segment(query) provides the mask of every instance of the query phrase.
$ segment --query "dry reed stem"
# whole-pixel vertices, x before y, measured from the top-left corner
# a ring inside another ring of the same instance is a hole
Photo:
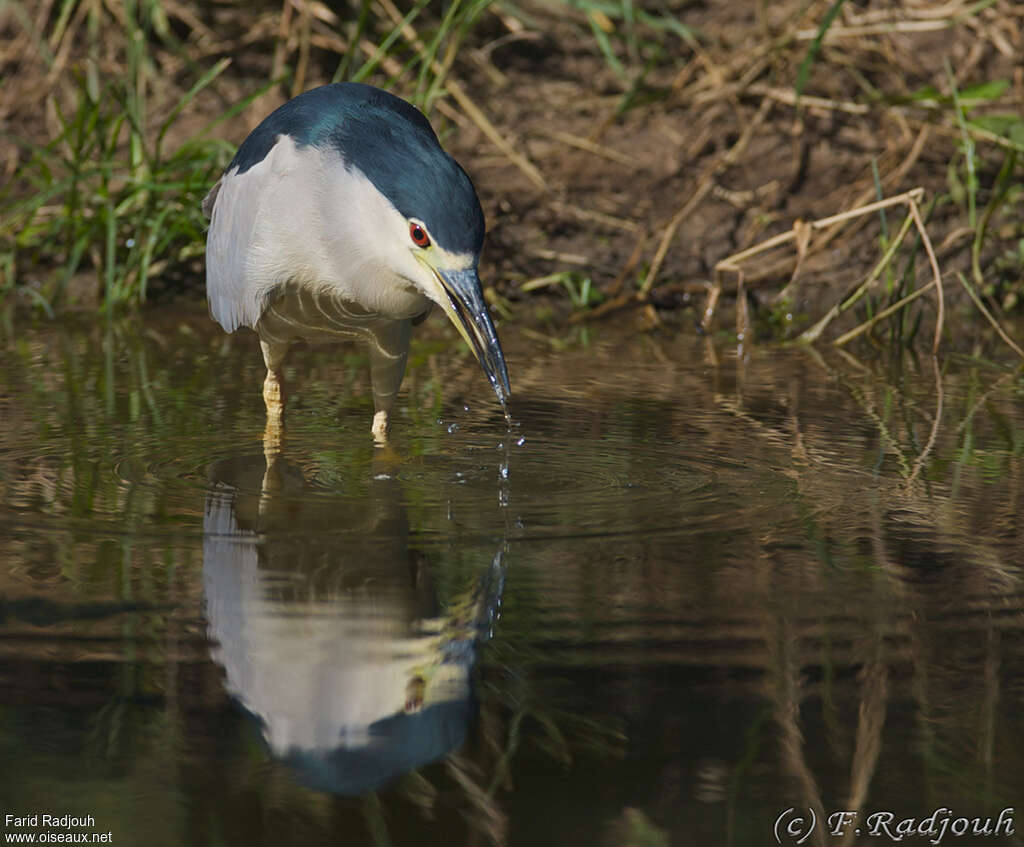
[[[637,232],[637,239],[634,248],[626,262],[615,279],[609,287],[608,292],[611,295],[617,295],[621,290],[627,277],[639,264],[642,258],[644,249],[648,239],[648,235],[646,231],[642,229]]]
[[[945,314],[944,297],[941,276],[936,256],[919,211],[919,201],[923,198],[924,190],[920,187],[907,192],[806,224],[798,221],[792,229],[726,258],[716,264],[713,288],[721,291],[723,273],[732,272],[738,274],[738,289],[743,287],[742,261],[791,241],[798,241],[805,227],[822,229],[847,220],[860,217],[896,205],[907,205],[909,214],[898,235],[863,284],[851,296],[845,296],[816,324],[800,336],[802,341],[814,342],[827,325],[839,314],[858,300],[875,282],[909,231],[909,221],[913,222],[919,234],[933,274],[932,284],[936,287],[937,315],[932,353],[936,353],[940,344]],[[892,313],[888,308],[860,326],[858,330],[870,328],[882,317]],[[855,330],[841,337],[835,344],[844,343],[861,333]],[[714,311],[706,309],[704,318],[710,320]],[[912,298],[902,298],[901,303],[912,302]]]
[[[901,184],[911,169],[917,162],[924,149],[930,135],[931,124],[923,124],[909,151],[897,168],[879,179],[882,186]],[[858,206],[870,202],[871,198],[876,196],[876,188],[872,186],[866,189],[858,196],[853,205]],[[829,243],[842,228],[842,221],[835,224],[834,228],[822,236],[818,243],[819,249]]]
[[[964,130],[974,138],[994,144],[1004,149],[1024,152],[1024,145],[1017,141],[995,133],[973,124],[966,124],[963,130],[958,126],[950,124],[929,124],[943,134],[953,139],[958,140],[962,139]],[[921,118],[922,123],[928,118]]]
[[[781,302],[788,298],[792,289],[797,285],[805,260],[809,253],[809,246],[813,232],[813,228],[805,222],[798,220],[794,224],[797,258],[790,279],[775,297],[773,302]]]
[[[946,20],[926,21],[902,21],[887,23],[848,27],[836,26],[831,27],[825,36],[824,43],[843,38],[857,38],[866,36],[883,35],[895,33],[915,33],[937,31],[950,28],[954,23]],[[806,29],[797,31],[796,38],[801,41],[814,40],[818,34],[818,29]]]
[[[913,18],[921,20],[950,19],[966,15],[975,4],[975,0],[965,0],[961,2],[951,2],[941,6],[929,7],[923,5],[913,10]],[[843,9],[843,20],[849,25],[853,26],[882,23],[887,21],[902,20],[897,17],[901,10],[892,8],[868,9],[862,12],[857,12],[848,6]]]
[[[852,293],[836,302],[818,322],[799,336],[800,341],[812,343],[817,340],[829,323],[857,302],[875,283],[902,243],[913,224],[913,218],[909,213],[905,218],[898,233],[891,243],[882,257],[863,283]]]
[[[596,319],[623,308],[640,305],[644,301],[636,292],[628,292],[612,298],[585,312],[576,313],[570,319],[571,323]]]
[[[289,0],[284,0],[282,7],[278,24],[271,70],[271,79],[277,80],[282,77],[288,50],[288,41],[290,36],[293,5]],[[252,114],[256,116],[270,112],[269,103],[273,101],[275,96],[271,90],[267,90],[253,104]],[[255,124],[249,127],[254,128]]]
[[[600,212],[590,209],[585,209],[568,202],[556,200],[551,203],[551,208],[556,211],[566,213],[579,219],[597,223],[609,228],[635,233],[644,232],[644,226],[632,220]]]
[[[911,203],[923,196],[923,188],[918,187],[907,192],[834,215],[807,223],[800,221],[796,222],[793,228],[725,258],[716,263],[714,271],[714,281],[709,291],[709,298],[702,317],[701,325],[705,331],[709,330],[714,313],[714,307],[711,301],[711,292],[715,292],[714,300],[716,303],[723,290],[723,277],[726,272],[736,273],[740,282],[743,277],[741,262],[786,243],[797,240],[805,229],[816,230],[822,229],[896,205]]]
[[[944,296],[941,274],[932,244],[929,236],[921,218],[917,203],[910,199],[909,206],[919,233],[933,273],[933,280],[936,287],[937,315],[932,351],[933,355],[937,353],[944,324],[945,311]]]
[[[745,150],[753,134],[762,124],[771,108],[772,101],[765,97],[754,117],[748,124],[733,146],[701,176],[696,190],[671,219],[664,231],[647,276],[639,292],[639,297],[646,298],[651,290],[677,231],[682,222],[705,197],[711,191],[715,178],[720,172],[734,163]]]
[[[749,305],[743,278],[741,274],[738,278],[736,300],[736,313],[735,317],[736,327],[736,335],[741,345],[750,339],[751,318],[750,317]]]
[[[292,88],[292,97],[296,96],[305,90],[309,61],[309,51],[312,32],[312,24],[310,4],[293,1],[299,8],[298,58],[296,64]]]
[[[637,234],[637,241],[630,256],[618,275],[605,292],[610,299],[590,310],[572,313],[569,318],[570,323],[575,324],[594,317],[609,313],[630,304],[640,304],[635,293],[620,294],[626,278],[639,263],[643,255],[643,251],[648,239],[647,231],[640,229]]]
[[[936,284],[934,278],[921,288],[914,291],[900,300],[873,316],[872,318],[841,336],[833,342],[835,346],[842,346],[873,327],[877,323],[899,310],[931,289]]]
[[[759,38],[750,45],[750,49],[736,49],[733,56],[725,62],[715,66],[709,55],[705,57],[715,70],[696,80],[686,87],[672,86],[679,89],[679,99],[697,104],[709,101],[717,101],[726,97],[734,98],[747,89],[770,65],[775,54],[792,40],[801,18],[810,13],[812,4],[802,4],[797,13],[788,21],[787,25],[777,37],[771,40]],[[736,83],[724,84],[723,79],[735,79]]]
[[[502,134],[470,97],[458,81],[449,76],[445,81],[446,90],[487,138],[538,188],[546,191],[548,187],[546,180],[538,168],[516,149]],[[405,24],[401,31],[402,36],[415,50],[422,52],[425,47],[411,24]],[[404,17],[391,0],[376,0],[389,18],[397,25],[401,23]],[[436,59],[431,61],[431,70],[440,75],[444,75],[444,69]]]
[[[977,293],[962,274],[958,273],[957,277],[978,309],[993,327],[1002,340],[1020,357],[1024,359],[1024,350],[1013,341],[983,303]]]
[[[519,153],[511,143],[499,131],[474,102],[456,80],[449,78],[446,83],[446,89],[467,115],[493,144],[538,188],[544,191],[548,189],[547,181],[537,167],[525,156]]]
[[[720,287],[714,286],[710,286],[707,294],[704,309],[701,317],[700,324],[701,330],[706,333],[712,322],[722,291]]]
[[[923,197],[924,189],[919,187],[902,194],[871,203],[830,216],[812,221],[808,225],[815,230],[828,228],[834,224],[843,222],[887,208]],[[798,234],[798,226],[770,238],[765,241],[720,260],[715,267],[716,274],[723,271],[739,271],[738,263],[759,254],[796,239]]]
[[[379,58],[380,65],[390,77],[395,78],[400,76],[403,70],[401,64],[391,56],[385,55]],[[369,59],[377,55],[378,50],[377,45],[365,38],[360,41],[359,47]]]
[[[803,94],[798,99],[795,91],[772,86],[755,84],[750,86],[748,90],[752,94],[768,97],[782,104],[796,107],[797,103],[804,108],[814,108],[860,115],[867,114],[872,108],[868,105]]]
[[[527,249],[528,254],[547,261],[551,261],[580,266],[586,266],[591,264],[591,257],[587,255],[554,250],[546,248],[536,247]]]
[[[607,159],[630,168],[635,168],[637,163],[635,159],[618,151],[588,139],[579,137],[560,130],[549,130],[543,134],[553,139],[576,148]]]

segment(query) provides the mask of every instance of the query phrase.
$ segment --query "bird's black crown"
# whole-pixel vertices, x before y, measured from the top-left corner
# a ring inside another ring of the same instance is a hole
[[[264,159],[282,134],[290,137],[298,146],[329,147],[339,151],[346,165],[361,171],[403,216],[423,220],[436,243],[449,251],[479,255],[484,236],[484,217],[472,181],[458,163],[442,149],[432,128],[422,113],[403,99],[375,87],[359,83],[337,83],[314,88],[285,103],[266,118],[243,142],[229,168],[243,173]]]

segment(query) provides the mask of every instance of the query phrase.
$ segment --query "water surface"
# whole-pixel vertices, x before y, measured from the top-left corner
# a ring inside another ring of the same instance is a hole
[[[6,340],[0,355],[0,803],[6,813],[91,815],[114,843],[155,845],[466,844],[769,844],[787,808],[822,817],[847,808],[921,818],[944,806],[970,818],[997,815],[1021,797],[1024,601],[1021,515],[1024,384],[1018,371],[963,357],[875,362],[798,350],[748,349],[692,337],[621,336],[600,328],[566,346],[503,331],[513,390],[511,430],[468,354],[439,333],[417,340],[387,450],[373,447],[366,358],[355,348],[296,350],[285,370],[292,394],[282,443],[263,441],[262,366],[254,335],[223,336],[199,311],[181,311],[126,324],[43,326]],[[854,843],[818,827],[804,843]]]

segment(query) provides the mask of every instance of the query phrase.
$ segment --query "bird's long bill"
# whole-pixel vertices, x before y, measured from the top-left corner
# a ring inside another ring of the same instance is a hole
[[[505,405],[510,394],[510,388],[505,360],[495,328],[483,299],[480,282],[476,269],[470,268],[461,270],[448,270],[434,269],[447,297],[442,304],[450,319],[470,347],[486,374],[500,402]]]

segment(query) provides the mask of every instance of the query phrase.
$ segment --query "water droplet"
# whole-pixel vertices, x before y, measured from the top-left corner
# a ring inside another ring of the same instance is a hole
[[[459,424],[454,422],[447,427],[447,431],[449,434],[453,434],[459,430]]]
[[[463,411],[467,413],[471,411],[470,406],[467,404],[463,404]]]
[[[509,465],[505,462],[499,463],[499,475],[500,479],[505,480],[509,479]]]
[[[440,426],[444,425],[444,419],[440,417],[439,416],[436,420],[436,425]]]
[[[374,476],[374,479],[379,481],[388,480],[392,478],[390,474],[386,473],[379,473]]]
[[[497,450],[503,450],[505,446],[504,442],[502,441],[497,444]]]
[[[130,249],[134,247],[136,242],[134,238],[128,238],[125,243],[125,246]]]
[[[509,493],[507,489],[503,487],[499,491],[498,498],[498,502],[501,507],[507,507],[509,503]]]
[[[525,436],[521,436],[516,442],[516,446],[520,446],[520,447],[524,445],[526,440]]]

